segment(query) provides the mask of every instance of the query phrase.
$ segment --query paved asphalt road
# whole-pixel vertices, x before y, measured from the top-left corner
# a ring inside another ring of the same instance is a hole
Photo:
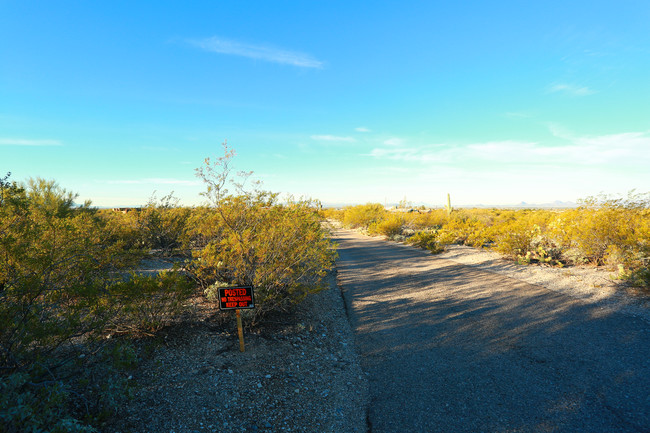
[[[544,288],[433,256],[426,252],[340,230],[334,233],[339,244],[338,279],[343,291],[364,370],[369,374],[371,400],[368,418],[371,432],[650,432],[650,324],[640,319],[601,309]]]

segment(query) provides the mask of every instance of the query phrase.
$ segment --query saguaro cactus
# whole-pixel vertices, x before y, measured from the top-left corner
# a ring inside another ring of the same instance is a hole
[[[450,199],[450,195],[448,192],[447,197],[447,204],[446,208],[448,216],[450,216],[452,211],[451,203]]]

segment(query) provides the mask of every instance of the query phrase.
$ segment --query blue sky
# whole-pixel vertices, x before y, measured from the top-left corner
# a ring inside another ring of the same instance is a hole
[[[204,187],[194,173],[206,157],[220,156],[224,139],[237,151],[236,168],[252,171],[268,190],[320,199],[324,203],[408,202],[443,205],[449,192],[455,204],[509,204],[575,200],[600,193],[625,194],[632,189],[647,193],[650,181],[650,1],[591,1],[329,2],[128,2],[0,1],[0,175],[11,170],[14,181],[36,176],[54,180],[98,206],[144,205],[155,190],[159,197],[172,191],[187,205],[199,204]]]

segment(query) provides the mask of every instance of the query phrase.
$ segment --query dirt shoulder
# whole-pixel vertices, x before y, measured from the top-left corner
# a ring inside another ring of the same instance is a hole
[[[435,257],[452,260],[475,268],[502,275],[532,284],[539,285],[553,291],[587,302],[596,304],[600,307],[640,318],[650,323],[650,295],[642,290],[631,287],[623,281],[615,278],[616,271],[602,267],[586,266],[577,266],[562,268],[534,265],[519,265],[495,252],[458,245],[447,245],[445,252]]]
[[[132,374],[134,397],[129,406],[124,408],[113,425],[106,428],[106,432],[257,432],[366,432],[367,383],[354,350],[353,338],[340,293],[333,274],[329,278],[329,288],[310,297],[298,307],[294,321],[281,323],[270,323],[262,330],[247,330],[245,334],[246,351],[240,354],[234,314],[230,326],[216,323],[210,316],[211,306],[197,305],[198,313],[195,319],[167,329],[156,343],[147,344],[138,367]]]

